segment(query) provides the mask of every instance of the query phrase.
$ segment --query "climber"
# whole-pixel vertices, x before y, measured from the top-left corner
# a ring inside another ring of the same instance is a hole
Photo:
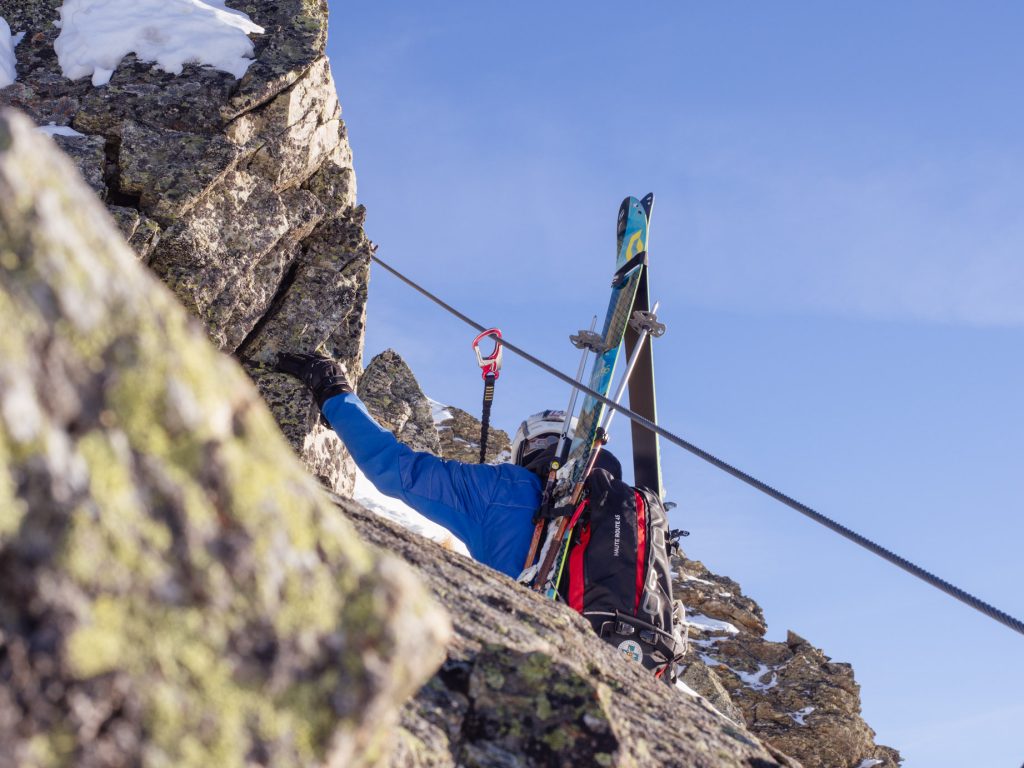
[[[444,460],[425,452],[416,452],[399,442],[392,433],[376,423],[353,391],[342,366],[321,355],[287,353],[279,355],[276,370],[298,378],[309,387],[325,419],[337,433],[366,477],[384,494],[398,498],[463,541],[473,558],[514,578],[519,575],[527,555],[534,527],[533,518],[541,503],[542,476],[546,476],[561,431],[563,415],[561,411],[547,411],[532,416],[522,423],[512,443],[513,463],[490,465]],[[605,450],[600,466],[618,479],[623,475],[618,460]]]

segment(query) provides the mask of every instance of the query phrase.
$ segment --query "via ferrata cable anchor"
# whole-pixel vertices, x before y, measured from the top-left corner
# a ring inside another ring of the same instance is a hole
[[[502,363],[502,352],[501,331],[495,327],[484,331],[474,338],[472,343],[484,383],[483,408],[481,422],[480,456],[479,463],[485,463],[490,414],[494,393],[494,385],[499,376]],[[480,348],[480,344],[487,338],[492,338],[494,342],[494,348],[489,354],[484,355]]]

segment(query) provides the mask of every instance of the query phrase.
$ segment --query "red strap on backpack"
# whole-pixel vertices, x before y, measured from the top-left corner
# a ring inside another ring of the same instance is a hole
[[[580,543],[570,552],[568,603],[577,612],[582,613],[584,596],[584,559],[591,534],[589,520],[580,528]],[[589,503],[588,498],[579,504],[572,518],[570,526],[574,526]]]
[[[642,595],[645,587],[646,523],[646,508],[641,494],[637,491],[635,495],[637,530],[637,554],[636,589],[634,615],[638,614]]]

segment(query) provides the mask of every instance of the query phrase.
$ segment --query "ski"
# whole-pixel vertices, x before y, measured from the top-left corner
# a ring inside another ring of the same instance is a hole
[[[606,396],[609,392],[622,340],[631,317],[636,293],[646,261],[647,215],[642,202],[630,196],[623,201],[618,212],[616,240],[618,250],[610,300],[605,320],[589,382],[590,388]],[[583,403],[567,458],[558,470],[553,505],[557,515],[548,527],[547,538],[540,554],[541,563],[533,580],[534,588],[552,594],[553,580],[561,569],[554,568],[556,559],[565,549],[561,544],[569,526],[569,515],[578,510],[584,480],[600,438],[599,429],[605,409],[605,404],[588,395]]]
[[[602,349],[594,362],[589,382],[590,388],[605,395],[609,392],[623,337],[630,319],[643,265],[646,260],[647,215],[637,198],[629,197],[621,204],[617,222],[617,241],[619,248],[616,264],[616,275],[602,334]],[[588,395],[582,406],[568,457],[559,473],[561,479],[571,479],[572,483],[580,481],[606,407],[602,402]],[[572,503],[569,499],[562,498],[562,504]]]
[[[635,311],[628,325],[638,332],[638,338],[613,402],[619,404],[630,382],[638,361],[648,339],[660,337],[665,331],[665,326],[658,322],[656,314],[658,306],[656,303],[653,310]],[[572,539],[573,529],[588,503],[583,498],[583,482],[575,490],[571,498],[578,501],[575,511],[564,532],[547,590],[548,596],[553,598],[557,595]],[[607,437],[616,412],[611,409],[598,432],[598,436],[583,475],[585,481],[596,465],[599,455],[607,441]]]
[[[647,488],[662,498],[664,493],[661,469],[658,435],[633,422],[631,426],[633,451],[634,485]],[[636,368],[629,381],[629,402],[631,410],[657,424],[656,395],[652,344],[642,345],[637,362]],[[639,281],[634,308],[645,312],[650,310],[649,267],[644,269]],[[641,334],[632,324],[625,332],[624,341],[627,355],[632,357]],[[648,237],[654,197],[653,192],[640,200],[648,221]]]

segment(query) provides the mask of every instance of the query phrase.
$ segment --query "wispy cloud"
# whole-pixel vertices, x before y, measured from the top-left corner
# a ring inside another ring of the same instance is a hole
[[[732,176],[697,176],[696,184],[708,181],[708,190],[692,190],[696,213],[688,223],[693,229],[674,233],[687,250],[682,269],[689,273],[680,283],[691,286],[689,293],[695,301],[734,308],[817,312],[981,326],[1024,326],[1024,220],[1020,204],[1024,197],[1024,180],[1012,172],[1024,158],[983,155],[942,163],[910,162],[878,169],[835,168],[794,170],[757,160],[733,166]]]

